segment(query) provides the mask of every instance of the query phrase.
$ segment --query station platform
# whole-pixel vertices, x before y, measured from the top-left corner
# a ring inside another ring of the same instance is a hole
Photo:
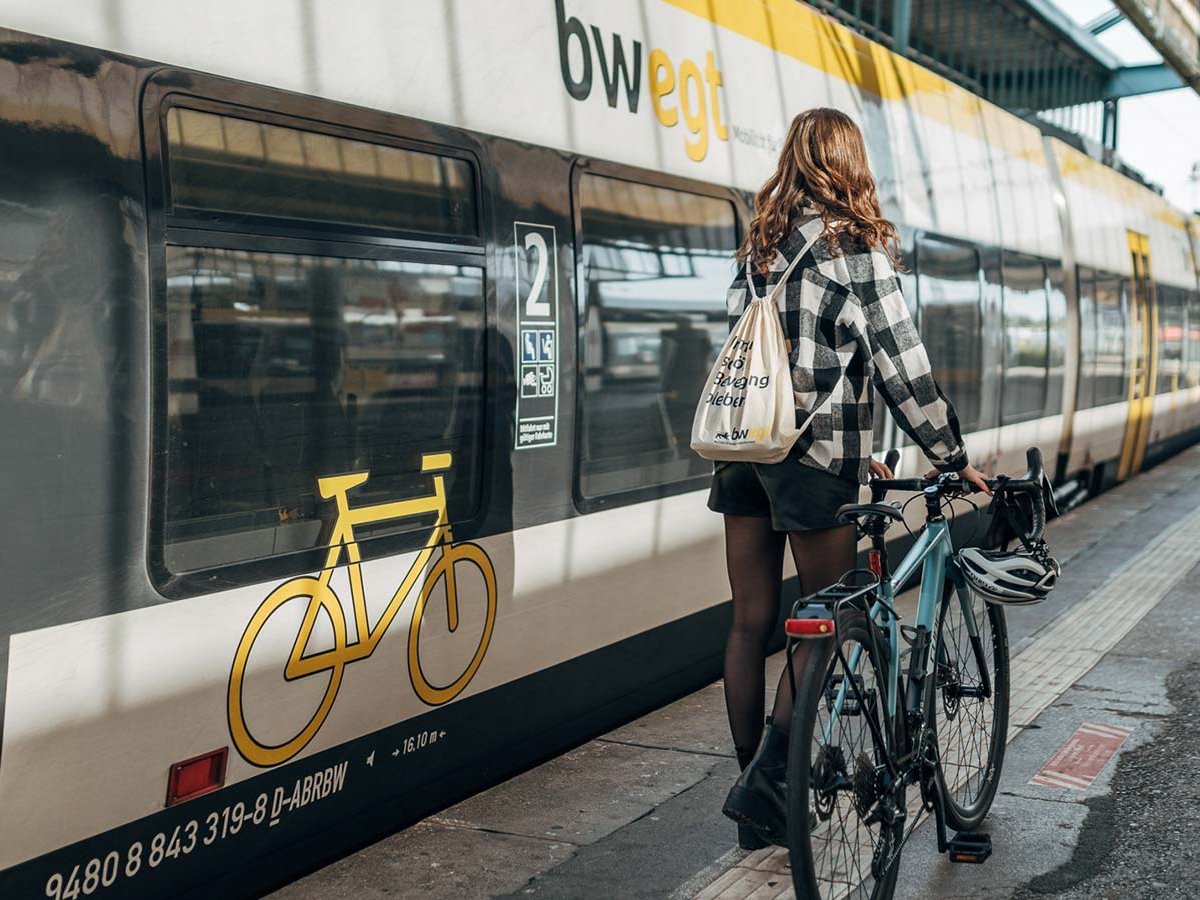
[[[1200,783],[1200,602],[1200,447],[1192,448],[1050,523],[1048,537],[1065,573],[1051,600],[1008,613],[1012,666],[1012,721],[1000,790],[984,827],[993,840],[993,857],[983,866],[954,865],[938,854],[931,821],[921,825],[905,847],[897,898],[1192,897],[1200,880],[1200,855],[1194,846],[1195,785]],[[719,812],[737,772],[719,681],[272,893],[274,900],[311,900],[336,897],[471,900],[478,898],[668,898],[672,900],[773,900],[793,897],[786,851],[773,847],[749,853],[736,848],[735,828]],[[769,661],[773,674],[783,665],[779,653]]]

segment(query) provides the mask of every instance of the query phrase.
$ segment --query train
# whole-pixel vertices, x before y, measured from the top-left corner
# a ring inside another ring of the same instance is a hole
[[[719,517],[704,508],[710,467],[688,450],[692,411],[724,335],[732,256],[794,113],[817,105],[844,109],[864,128],[884,210],[902,229],[905,289],[943,388],[956,404],[972,460],[992,472],[1021,470],[1026,446],[1041,447],[1062,497],[1095,494],[1195,440],[1200,423],[1200,220],[1086,153],[793,0],[496,0],[488,4],[396,0],[163,3],[0,0],[0,394],[5,597],[0,612],[0,897],[252,897],[718,677],[730,610]],[[881,416],[876,448],[903,447],[905,438]],[[923,472],[925,461],[905,447],[900,474]]]

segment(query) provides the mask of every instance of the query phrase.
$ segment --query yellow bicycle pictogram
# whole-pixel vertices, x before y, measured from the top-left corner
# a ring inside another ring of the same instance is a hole
[[[366,482],[370,473],[363,472],[318,478],[318,490],[323,499],[336,502],[337,516],[331,535],[325,564],[318,577],[295,577],[276,588],[255,611],[239,643],[232,666],[227,697],[229,726],[235,746],[248,763],[265,767],[284,763],[302,750],[322,727],[337,697],[347,664],[370,658],[424,570],[426,574],[414,604],[408,638],[408,668],[414,691],[423,702],[434,706],[446,703],[463,691],[475,675],[487,651],[496,618],[497,588],[493,566],[482,547],[470,542],[454,543],[448,519],[443,473],[453,465],[451,453],[423,454],[421,472],[433,474],[434,493],[430,495],[351,509],[348,493]],[[290,601],[308,599],[302,623],[284,668],[284,679],[288,682],[328,672],[329,682],[314,714],[295,736],[280,743],[267,743],[256,738],[246,720],[244,689],[250,652],[269,618]],[[486,617],[479,643],[465,670],[448,684],[434,685],[421,669],[420,628],[428,600],[438,581],[444,579],[448,628],[452,634],[460,623],[455,565],[466,563],[477,567],[486,586]],[[361,553],[354,534],[355,527],[432,513],[438,515],[430,535],[374,627],[369,622],[361,568]],[[346,612],[329,583],[344,551],[351,590],[355,639],[350,641]],[[329,649],[307,653],[314,628],[322,611],[328,617],[334,645]]]

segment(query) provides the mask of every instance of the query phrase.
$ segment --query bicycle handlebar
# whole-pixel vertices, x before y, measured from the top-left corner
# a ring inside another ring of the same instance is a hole
[[[1023,477],[1017,479],[1002,475],[985,481],[994,494],[1026,494],[1031,498],[1033,511],[1033,526],[1030,539],[1037,540],[1043,533],[1046,521],[1044,493],[1045,477],[1042,455],[1039,448],[1030,446],[1027,450],[1027,471]],[[950,472],[931,477],[899,479],[873,479],[870,483],[873,502],[880,502],[888,491],[895,490],[917,492],[926,492],[933,488],[938,499],[947,495],[976,493],[981,491],[975,484],[963,481],[958,472]],[[885,463],[890,470],[898,462],[899,452],[893,448],[887,455]]]

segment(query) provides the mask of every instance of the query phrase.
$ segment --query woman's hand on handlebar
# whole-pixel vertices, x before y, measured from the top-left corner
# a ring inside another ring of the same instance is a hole
[[[879,478],[890,479],[894,477],[893,473],[886,463],[880,462],[872,458],[869,462],[870,474],[872,478]]]
[[[992,490],[988,485],[985,476],[971,465],[968,465],[958,472],[959,477],[965,482],[972,484],[980,491],[988,495],[992,495]],[[926,474],[926,478],[935,478],[941,473],[935,469]]]

